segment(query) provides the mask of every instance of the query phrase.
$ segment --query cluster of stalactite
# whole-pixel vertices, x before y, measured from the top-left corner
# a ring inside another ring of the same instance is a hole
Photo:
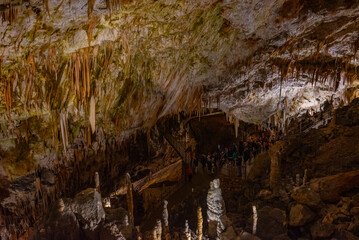
[[[8,22],[11,24],[15,21],[19,13],[22,9],[22,5],[21,1],[18,1],[8,0],[4,2],[3,1],[0,5],[0,17],[2,21],[2,23],[7,22]]]
[[[334,90],[337,90],[341,81],[345,84],[350,84],[357,79],[357,67],[350,62],[355,59],[355,54],[353,57],[339,58],[332,58],[325,56],[314,56],[306,59],[300,60],[295,60],[276,58],[272,59],[272,63],[274,67],[278,67],[281,77],[281,81],[285,81],[288,77],[300,79],[303,74],[307,74],[312,77],[308,78],[312,84],[320,83],[329,85],[333,86]]]
[[[65,151],[74,139],[73,133],[78,133],[73,124],[81,122],[87,143],[91,145],[91,135],[100,125],[105,132],[114,130],[118,133],[124,130],[139,127],[152,127],[160,117],[186,110],[192,113],[196,108],[201,115],[201,87],[188,81],[197,74],[201,75],[214,70],[211,61],[198,61],[198,58],[206,59],[205,52],[225,49],[218,54],[225,57],[234,41],[234,31],[222,33],[223,18],[221,14],[223,6],[216,3],[205,9],[185,5],[169,4],[165,9],[160,2],[155,2],[150,6],[144,3],[134,9],[132,1],[110,0],[106,1],[107,7],[115,11],[108,17],[116,22],[118,17],[116,9],[127,8],[135,17],[121,16],[120,28],[125,27],[114,40],[105,40],[97,44],[93,42],[97,34],[101,34],[103,19],[93,13],[94,1],[88,0],[89,16],[83,23],[81,30],[87,33],[88,46],[66,50],[60,41],[52,42],[46,29],[36,26],[29,32],[21,33],[15,45],[24,52],[21,57],[11,55],[11,45],[0,48],[0,63],[1,67],[0,78],[0,108],[6,109],[7,116],[1,115],[0,124],[35,116],[47,123],[52,134],[52,146],[59,151],[61,142]],[[32,44],[41,34],[39,30],[46,32],[46,46]],[[150,35],[131,27],[133,25],[156,30]],[[175,17],[168,18],[172,11],[185,11],[184,15],[179,19]],[[22,38],[29,38],[29,46],[24,50],[20,43]],[[49,1],[43,0],[44,9],[50,14]],[[45,21],[46,14],[39,14],[37,21]],[[158,41],[158,37],[171,44],[163,46],[163,41]],[[168,56],[167,52],[172,52],[176,48],[175,54]],[[163,48],[158,54],[152,53]],[[185,27],[177,22],[182,21]],[[112,26],[112,20],[107,24]],[[54,11],[59,10],[60,4]],[[152,21],[154,17],[159,21]],[[156,9],[160,9],[159,14]],[[174,33],[177,37],[172,37]]]

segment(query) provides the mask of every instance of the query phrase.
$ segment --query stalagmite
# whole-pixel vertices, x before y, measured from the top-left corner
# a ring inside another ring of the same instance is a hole
[[[300,185],[300,175],[298,174],[296,174],[296,186],[299,187]]]
[[[202,211],[201,207],[198,207],[197,210],[197,222],[198,220],[197,225],[197,239],[200,240],[202,239],[203,231],[203,222]]]
[[[96,127],[95,120],[95,105],[96,105],[94,96],[92,96],[90,102],[90,106],[89,121],[91,126],[92,134],[95,132],[95,125]]]
[[[256,206],[253,205],[252,207],[253,211],[253,230],[252,232],[254,236],[256,234],[257,224],[258,217],[257,214]]]
[[[307,169],[305,169],[302,183],[302,186],[305,186],[307,182]]]
[[[270,188],[274,191],[272,192],[277,193],[277,191],[280,185],[281,176],[280,163],[280,154],[277,152],[270,154],[271,158],[270,177]]]
[[[168,203],[165,199],[164,201],[163,214],[164,226],[167,227],[168,227],[168,211],[167,207]]]
[[[98,192],[100,192],[100,184],[99,175],[97,171],[95,174],[95,187]]]
[[[59,211],[62,212],[63,212],[65,207],[64,202],[62,198],[60,198],[59,201]]]
[[[164,229],[165,239],[167,240],[171,239],[170,233],[169,230],[168,215],[168,211],[167,207],[168,203],[165,199],[164,202],[163,213]]]
[[[132,185],[129,173],[126,174],[127,186],[127,199],[128,211],[130,216],[130,220],[132,224],[134,220],[133,217],[133,198],[132,189]]]
[[[165,239],[168,240],[171,238],[169,230],[168,215],[168,211],[167,207],[168,203],[166,200],[164,200],[163,213],[164,230]]]
[[[185,229],[184,233],[185,231],[186,240],[191,240],[191,235],[188,223],[188,220],[185,220]]]
[[[156,240],[161,240],[162,238],[162,231],[161,220],[157,220],[155,228],[154,232],[155,231],[154,235]]]
[[[125,226],[129,226],[129,222],[128,215],[126,215],[125,218],[124,223],[125,221]]]
[[[157,231],[156,227],[155,227],[152,232],[152,236],[153,240],[157,240]]]
[[[222,215],[223,217],[225,207],[224,206],[224,202],[222,196],[222,192],[220,186],[220,180],[218,179],[214,179],[210,184],[210,188],[207,195],[207,213],[208,217],[207,219],[209,224],[209,228],[214,229],[216,229],[216,236],[218,239],[220,235],[224,229],[224,226],[221,220]],[[212,235],[214,235],[213,232]]]

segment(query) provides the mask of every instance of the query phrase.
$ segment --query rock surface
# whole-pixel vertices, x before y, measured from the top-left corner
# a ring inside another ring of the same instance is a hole
[[[71,209],[77,217],[82,225],[83,229],[88,229],[92,231],[96,229],[101,221],[105,220],[105,212],[102,204],[101,197],[100,193],[95,189],[86,189],[75,196],[75,197],[71,205]]]
[[[302,188],[297,188],[292,192],[291,197],[299,203],[301,203],[307,205],[311,207],[319,207],[322,203],[320,196],[318,193],[310,189],[305,187],[300,187]]]
[[[292,226],[302,226],[304,225],[315,217],[315,215],[309,208],[304,205],[300,204],[297,204],[292,207],[291,207],[289,215],[289,225]]]
[[[318,221],[312,225],[311,228],[311,232],[313,239],[322,238],[327,238],[331,236],[334,232],[335,228],[333,225],[325,223],[320,222],[322,221]]]
[[[277,208],[274,208],[267,206],[264,207],[258,210],[257,236],[261,238],[262,239],[271,239],[281,234],[286,233],[287,230],[286,225],[286,212]]]
[[[355,170],[357,171],[353,171],[339,174],[322,178],[316,179],[311,179],[310,184],[311,188],[316,191],[320,193],[320,198],[324,201],[335,202],[340,200],[340,195],[345,192],[357,187],[357,183],[359,182],[359,170]]]

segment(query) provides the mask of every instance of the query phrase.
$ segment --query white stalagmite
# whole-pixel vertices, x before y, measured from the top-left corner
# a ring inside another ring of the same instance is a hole
[[[95,121],[95,106],[96,104],[94,96],[92,96],[90,102],[90,107],[89,120],[92,132],[93,134],[95,131],[96,124]]]
[[[167,207],[168,203],[165,199],[164,201],[163,213],[163,217],[164,225],[166,227],[168,227],[168,211]]]
[[[129,226],[129,220],[128,215],[125,215],[125,221],[124,219],[125,225],[125,226]]]
[[[156,238],[157,240],[161,240],[162,238],[162,229],[161,220],[157,220],[157,223],[155,228],[156,230]]]
[[[258,219],[256,206],[253,205],[252,207],[253,211],[253,230],[252,232],[254,236],[256,233],[257,227],[257,223]]]
[[[153,240],[157,240],[157,231],[156,227],[155,227],[152,232],[153,238]]]
[[[203,232],[203,222],[202,211],[201,207],[198,207],[197,210],[197,221],[198,219],[197,226],[197,238],[198,240],[202,240]]]
[[[168,215],[168,211],[167,204],[168,206],[168,201],[164,200],[163,215],[164,227],[164,231],[165,239],[168,240],[171,238],[169,231]]]
[[[187,240],[191,240],[191,235],[189,227],[188,220],[185,220],[185,235]]]
[[[217,223],[217,237],[218,239],[220,235],[224,229],[224,226],[222,222],[221,223],[221,218],[224,213],[224,207],[223,202],[224,204],[220,187],[220,180],[218,179],[214,179],[214,180],[210,182],[210,188],[207,195],[207,208],[208,222],[212,222]]]

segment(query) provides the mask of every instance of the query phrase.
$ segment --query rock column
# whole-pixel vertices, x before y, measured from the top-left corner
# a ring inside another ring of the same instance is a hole
[[[197,212],[197,221],[198,219],[197,226],[197,239],[200,240],[202,239],[203,233],[203,222],[202,211],[201,207],[198,207]]]

